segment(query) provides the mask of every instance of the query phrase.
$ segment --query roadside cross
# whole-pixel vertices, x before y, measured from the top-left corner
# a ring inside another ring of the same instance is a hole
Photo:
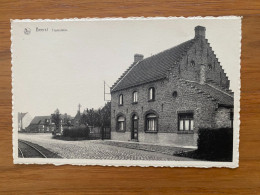
[[[79,104],[78,107],[79,108],[79,112],[80,112],[81,104]]]

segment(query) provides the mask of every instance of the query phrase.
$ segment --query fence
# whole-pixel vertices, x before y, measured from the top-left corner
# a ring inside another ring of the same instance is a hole
[[[108,127],[97,127],[89,126],[90,130],[89,137],[91,139],[111,139],[111,129]]]

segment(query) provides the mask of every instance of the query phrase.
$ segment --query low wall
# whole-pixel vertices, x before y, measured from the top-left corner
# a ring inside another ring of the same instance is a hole
[[[196,148],[197,144],[198,135],[197,133],[191,134],[187,134],[167,133],[146,133],[140,132],[138,135],[138,141],[140,142],[156,144],[164,145],[168,145],[187,146],[195,146]],[[129,132],[122,133],[120,132],[111,132],[111,138],[112,140],[125,141],[131,141],[131,133]]]
[[[125,133],[121,132],[111,132],[111,140],[126,141],[130,141],[131,139],[131,133],[129,132],[123,132]]]

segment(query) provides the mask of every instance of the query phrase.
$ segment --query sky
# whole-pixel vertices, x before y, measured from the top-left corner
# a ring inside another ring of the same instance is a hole
[[[239,88],[240,62],[240,36],[241,22],[239,18],[225,19],[193,19],[177,18],[165,19],[143,19],[135,20],[131,19],[117,20],[58,21],[35,21],[31,22],[25,21],[14,22],[12,25],[12,39],[13,89],[14,113],[21,112],[29,112],[31,116],[51,115],[58,107],[61,113],[67,113],[75,117],[77,111],[79,102],[82,106],[81,110],[88,108],[98,108],[104,106],[104,80],[110,87],[133,62],[135,53],[143,54],[145,58],[177,45],[194,37],[194,29],[196,25],[206,26],[206,37],[210,43],[224,70],[231,81],[231,88],[233,91]],[[23,33],[25,28],[30,29],[30,34]],[[109,87],[105,88],[109,93]],[[109,95],[105,98],[110,99]]]

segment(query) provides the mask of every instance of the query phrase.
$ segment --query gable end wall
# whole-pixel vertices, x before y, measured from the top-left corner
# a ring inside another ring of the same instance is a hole
[[[230,82],[228,78],[210,45],[206,39],[197,39],[187,52],[188,53],[183,56],[183,58],[179,63],[174,69],[173,73],[178,75],[182,78],[188,80],[200,82],[200,68],[201,64],[204,64],[206,69],[206,78],[207,82],[221,89],[224,88],[229,90]],[[195,65],[193,66],[191,61],[195,61]],[[210,68],[209,66],[211,66],[211,70]]]

